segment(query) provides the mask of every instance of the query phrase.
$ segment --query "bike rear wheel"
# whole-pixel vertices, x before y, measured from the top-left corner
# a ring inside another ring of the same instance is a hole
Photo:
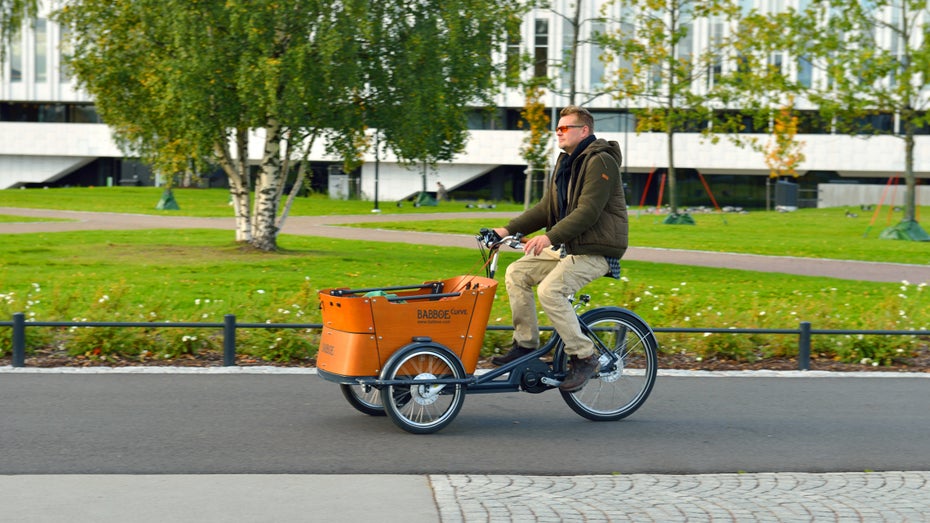
[[[440,430],[452,422],[464,403],[465,389],[462,384],[446,384],[430,383],[431,380],[454,379],[465,379],[465,371],[457,356],[442,346],[419,346],[407,350],[390,360],[381,377],[386,381],[403,381],[407,383],[388,385],[382,388],[381,398],[388,416],[397,426],[411,433],[420,434],[432,433]],[[416,384],[421,380],[424,384]]]
[[[341,384],[340,387],[343,394],[347,401],[357,410],[363,413],[373,416],[386,416],[385,409],[381,400],[381,394],[379,390],[371,386],[345,384]]]
[[[599,347],[617,356],[617,363],[611,363],[611,358],[605,353],[600,356],[601,368],[597,376],[589,381],[581,390],[571,393],[560,391],[564,400],[573,411],[588,419],[596,421],[612,421],[624,418],[636,411],[646,400],[651,392],[657,375],[657,354],[658,344],[652,331],[643,320],[630,311],[613,307],[594,309],[582,315],[580,320],[590,327],[589,336]],[[561,349],[556,356],[556,370],[567,371],[569,358]]]

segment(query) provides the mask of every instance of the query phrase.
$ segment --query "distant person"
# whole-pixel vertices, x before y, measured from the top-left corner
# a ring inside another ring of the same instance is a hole
[[[559,147],[564,151],[558,158],[550,184],[542,200],[503,227],[494,229],[500,237],[518,233],[528,235],[544,228],[545,233],[529,239],[524,247],[524,255],[507,267],[505,281],[514,324],[513,343],[508,353],[491,359],[495,365],[505,365],[539,348],[540,339],[533,287],[537,287],[539,302],[565,346],[565,353],[570,356],[569,371],[559,388],[566,392],[577,392],[597,373],[600,360],[592,342],[582,331],[569,298],[590,282],[602,276],[620,277],[620,260],[628,246],[628,216],[620,169],[622,157],[618,142],[595,138],[594,121],[590,112],[577,105],[563,108],[556,128]]]
[[[444,201],[448,200],[448,193],[445,187],[441,182],[437,181],[437,201]]]

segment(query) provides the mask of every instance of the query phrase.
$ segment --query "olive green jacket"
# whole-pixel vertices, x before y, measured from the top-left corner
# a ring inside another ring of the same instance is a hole
[[[582,151],[572,164],[568,191],[566,215],[559,221],[558,199],[555,181],[555,168],[549,187],[540,202],[509,222],[506,228],[511,234],[518,233],[529,234],[544,228],[553,245],[563,244],[569,254],[601,255],[620,258],[626,251],[628,244],[628,216],[620,169],[622,155],[618,142],[597,139]],[[562,153],[556,163],[557,167],[565,157],[566,153]]]

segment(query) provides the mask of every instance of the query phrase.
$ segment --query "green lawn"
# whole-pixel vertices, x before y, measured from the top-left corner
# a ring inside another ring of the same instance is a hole
[[[930,264],[930,242],[916,242],[878,239],[879,234],[887,225],[889,218],[887,211],[872,219],[874,215],[860,212],[856,218],[846,217],[846,208],[804,209],[788,213],[758,211],[741,214],[694,214],[696,225],[669,225],[661,223],[663,218],[637,209],[630,211],[630,245],[643,247],[671,248],[770,255],[923,264]],[[467,220],[440,220],[411,222],[359,223],[354,226],[402,230],[413,230],[468,234],[483,228],[505,224],[476,218]],[[901,212],[892,212],[890,218],[893,225],[901,221]],[[930,207],[923,207],[923,214],[930,217]]]
[[[0,223],[19,223],[42,222],[50,222],[71,221],[68,220],[52,218],[30,217],[0,214]]]
[[[930,263],[930,242],[911,242],[878,239],[879,233],[885,228],[902,220],[902,212],[887,206],[873,211],[841,208],[803,209],[789,213],[754,211],[743,214],[729,213],[694,214],[696,226],[662,224],[663,217],[636,208],[630,211],[630,242],[633,246],[690,249],[772,255],[923,264]],[[231,216],[228,191],[220,189],[174,189],[175,196],[181,207],[178,211],[155,210],[163,189],[149,187],[105,188],[74,188],[0,191],[0,206],[73,210],[216,217]],[[439,220],[408,222],[364,223],[365,217],[372,214],[373,202],[331,200],[318,194],[307,198],[297,198],[290,212],[295,216],[360,214],[358,226],[365,227],[470,234],[485,226],[503,225],[480,217],[483,209],[469,208],[465,202],[445,202],[435,207],[415,207],[406,201],[399,208],[393,201],[379,204],[380,215],[473,212],[477,216],[470,220]],[[521,212],[522,205],[511,203],[496,203],[495,211]],[[930,216],[930,207],[920,207],[918,215]]]
[[[151,187],[97,187],[91,188],[17,189],[0,190],[0,206],[82,211],[129,213],[158,215],[162,214],[203,217],[227,217],[232,215],[228,189],[174,189],[173,194],[181,209],[168,211],[155,209],[164,191],[164,189]],[[321,194],[295,198],[291,213],[295,216],[324,215],[370,214],[375,205],[371,201],[359,201],[331,200]],[[413,202],[402,202],[400,207],[393,201],[379,202],[379,210],[385,214],[401,214],[468,211],[481,212],[479,208],[468,209],[465,202],[444,202],[434,207],[414,207]],[[495,201],[496,210],[522,210],[522,205]]]

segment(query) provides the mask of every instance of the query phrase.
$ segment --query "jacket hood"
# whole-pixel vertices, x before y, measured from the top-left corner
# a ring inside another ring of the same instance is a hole
[[[598,138],[584,149],[581,155],[586,155],[601,152],[605,152],[612,156],[617,161],[618,165],[622,165],[622,152],[619,143],[615,141],[606,141],[608,140]]]

